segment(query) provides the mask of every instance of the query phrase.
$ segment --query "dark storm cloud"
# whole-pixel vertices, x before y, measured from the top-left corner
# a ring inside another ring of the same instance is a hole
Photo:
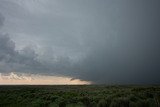
[[[111,38],[107,38],[107,32],[106,35],[101,34],[105,31],[101,29],[101,24],[94,29],[86,29],[88,30],[92,30],[93,35],[96,34],[94,38],[95,41],[88,41],[91,43],[93,49],[88,56],[82,63],[80,72],[84,75],[79,77],[82,78],[100,83],[154,83],[160,83],[159,75],[160,75],[160,36],[160,10],[159,6],[160,2],[158,1],[152,1],[148,0],[146,1],[128,1],[122,2],[116,7],[119,9],[117,14],[116,12],[113,16],[109,16],[115,21],[110,20],[112,24],[113,29],[111,30],[115,31],[115,34],[111,34]],[[99,27],[100,29],[95,29]]]
[[[70,76],[74,79],[77,78],[94,82],[95,83],[104,83],[108,84],[115,83],[127,83],[125,84],[134,83],[151,83],[149,84],[160,83],[159,74],[160,76],[160,13],[159,0],[136,0],[132,1],[124,0],[107,0],[109,1],[102,0],[100,1],[96,0],[88,1],[84,0],[54,1],[47,0],[42,2],[41,0],[38,3],[36,0],[32,2],[27,1],[23,2],[12,2],[9,0],[1,4],[4,8],[0,7],[1,11],[6,17],[6,26],[4,23],[4,30],[9,32],[10,36],[8,36],[1,34],[0,39],[0,67],[1,71],[9,72],[13,70],[20,72],[27,72],[40,74],[52,75],[56,74],[57,75]],[[32,41],[40,47],[37,51],[30,47],[27,46],[28,41]],[[16,50],[16,43],[20,45],[25,46],[20,50]],[[0,26],[2,26],[4,18],[0,16]],[[21,36],[11,36],[17,34]],[[5,5],[9,3],[13,5]],[[13,7],[16,7],[15,11]],[[11,39],[14,39],[14,43]],[[16,14],[9,14],[14,13]]]

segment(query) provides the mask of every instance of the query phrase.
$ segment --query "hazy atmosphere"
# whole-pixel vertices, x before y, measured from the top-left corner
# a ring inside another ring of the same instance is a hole
[[[0,84],[88,84],[92,83],[95,84],[160,84],[160,0],[0,0]]]

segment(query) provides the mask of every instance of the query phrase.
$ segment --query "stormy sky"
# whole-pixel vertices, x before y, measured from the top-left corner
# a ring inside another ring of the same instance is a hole
[[[4,75],[13,72],[24,74],[30,74],[52,76],[65,76],[73,79],[71,80],[78,79],[86,81],[91,81],[92,83],[105,84],[160,84],[160,0],[0,0],[0,73]]]

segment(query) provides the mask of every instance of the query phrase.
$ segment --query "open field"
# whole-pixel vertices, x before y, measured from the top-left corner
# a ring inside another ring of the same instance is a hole
[[[29,85],[21,85],[19,86],[0,86],[0,107],[160,107],[160,86],[116,86],[94,85],[58,85],[60,86],[52,85],[47,85],[41,86],[37,85],[33,86]]]

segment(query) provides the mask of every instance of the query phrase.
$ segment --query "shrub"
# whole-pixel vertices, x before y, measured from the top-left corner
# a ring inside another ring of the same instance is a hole
[[[137,107],[149,107],[149,106],[146,100],[138,100],[137,105]]]
[[[105,100],[103,99],[99,100],[99,101],[97,105],[97,107],[107,107],[107,104]]]
[[[129,107],[129,102],[128,98],[123,97],[119,97],[121,98],[114,99],[111,103],[110,107]]]
[[[130,102],[129,105],[129,107],[138,107],[136,102]]]
[[[148,99],[147,100],[148,106],[151,107],[158,107],[158,105],[157,105],[155,100],[150,98]]]
[[[90,107],[90,101],[88,97],[83,97],[81,100],[85,106],[86,105],[88,107]]]
[[[53,102],[60,97],[56,96],[51,96],[50,98],[52,102]]]
[[[59,103],[59,107],[66,107],[66,102],[64,101],[62,101]]]
[[[97,105],[98,104],[94,101],[93,101],[90,103],[91,107],[96,107]]]

